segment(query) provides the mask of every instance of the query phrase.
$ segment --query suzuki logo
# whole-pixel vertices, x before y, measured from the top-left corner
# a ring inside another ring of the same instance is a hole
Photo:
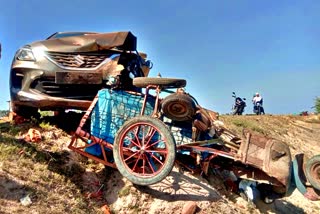
[[[79,67],[84,64],[85,64],[84,57],[80,55],[78,55],[74,57],[75,62],[78,66]]]

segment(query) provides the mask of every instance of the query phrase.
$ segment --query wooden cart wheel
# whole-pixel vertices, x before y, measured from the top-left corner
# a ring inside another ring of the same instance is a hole
[[[175,141],[171,133],[162,121],[148,116],[138,116],[127,121],[119,130],[116,135],[113,151],[116,166],[121,174],[133,183],[139,185],[149,185],[162,181],[171,171],[175,162],[176,150]]]

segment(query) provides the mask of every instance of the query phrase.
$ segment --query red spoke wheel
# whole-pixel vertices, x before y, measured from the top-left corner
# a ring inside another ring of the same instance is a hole
[[[306,177],[307,179],[310,183],[315,189],[320,190],[320,155],[315,155],[317,156],[313,156],[312,158],[307,161],[306,166]]]
[[[175,141],[172,135],[164,123],[158,119],[147,116],[138,116],[127,121],[119,130],[116,135],[113,149],[113,153],[116,166],[121,174],[133,183],[139,185],[150,185],[161,181],[170,173],[173,167],[175,159],[176,151]]]

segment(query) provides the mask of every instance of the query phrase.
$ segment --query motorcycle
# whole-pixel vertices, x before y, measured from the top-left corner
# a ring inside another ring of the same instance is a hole
[[[259,102],[254,103],[254,113],[258,115],[265,114],[264,111],[264,109],[262,105],[262,100]]]
[[[235,100],[235,102],[232,108],[232,114],[235,115],[242,115],[246,106],[246,101],[245,103],[246,98],[241,98],[236,96],[235,92],[232,92],[232,96]]]

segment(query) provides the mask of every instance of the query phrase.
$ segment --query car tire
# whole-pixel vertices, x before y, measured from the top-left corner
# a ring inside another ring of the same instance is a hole
[[[134,184],[143,186],[155,184],[163,180],[171,171],[175,162],[176,150],[175,140],[169,130],[163,122],[158,119],[147,116],[139,116],[131,119],[124,123],[124,124],[118,131],[115,138],[113,149],[113,154],[115,163],[120,173]]]
[[[182,79],[168,78],[162,78],[158,77],[154,78],[146,77],[138,77],[133,79],[133,85],[137,87],[144,88],[150,85],[156,85],[167,88],[176,88],[185,87],[186,85],[186,80]]]
[[[306,162],[306,168],[305,172],[306,176],[307,179],[314,188],[320,191],[320,155],[315,155],[317,156],[314,156]]]
[[[180,94],[176,93],[168,96],[163,99],[161,103],[161,107],[163,112],[165,116],[175,121],[191,121],[196,111],[196,105],[194,101],[189,95],[185,94]]]

